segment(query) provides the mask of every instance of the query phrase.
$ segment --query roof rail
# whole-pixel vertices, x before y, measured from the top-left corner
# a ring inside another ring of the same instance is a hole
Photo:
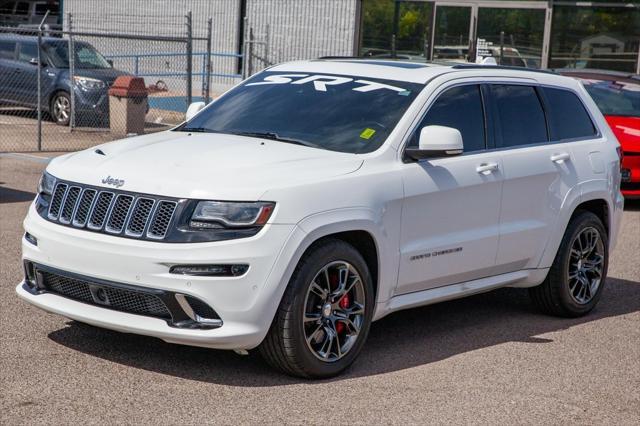
[[[511,70],[519,71],[534,72],[548,74],[557,74],[551,70],[547,70],[530,68],[519,67],[513,66],[491,65],[486,65],[470,63],[468,64],[460,64],[452,65],[451,68],[456,69],[488,69]]]
[[[344,55],[346,56],[325,56],[319,57],[315,60],[329,60],[348,59],[371,59],[357,56],[348,56]]]

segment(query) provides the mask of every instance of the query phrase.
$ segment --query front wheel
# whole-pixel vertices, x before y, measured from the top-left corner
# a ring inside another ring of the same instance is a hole
[[[567,317],[578,317],[586,314],[594,308],[600,298],[605,282],[608,264],[608,240],[606,231],[601,221],[595,214],[585,211],[581,211],[573,218],[566,231],[557,254],[546,279],[542,284],[529,290],[533,301],[544,312],[553,315]]]
[[[290,375],[307,378],[324,378],[337,375],[349,366],[359,354],[368,334],[374,307],[373,284],[367,265],[360,253],[352,246],[340,240],[326,240],[314,246],[304,255],[293,274],[267,336],[259,348],[262,355],[270,365]]]
[[[54,121],[59,125],[64,126],[68,126],[70,122],[71,112],[71,100],[69,94],[65,92],[59,92],[54,95],[51,101],[50,110],[50,114]]]

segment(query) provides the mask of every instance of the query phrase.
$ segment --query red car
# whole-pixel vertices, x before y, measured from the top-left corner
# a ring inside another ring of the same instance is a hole
[[[640,198],[640,76],[636,74],[631,74],[612,71],[571,69],[556,70],[558,73],[580,79],[591,96],[602,112],[621,145],[623,153],[621,190],[625,198]]]

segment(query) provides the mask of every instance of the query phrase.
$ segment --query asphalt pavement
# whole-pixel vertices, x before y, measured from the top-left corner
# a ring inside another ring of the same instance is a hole
[[[236,424],[270,423],[321,424],[591,424],[640,425],[640,203],[627,203],[617,248],[612,255],[604,294],[597,308],[587,317],[572,320],[548,317],[535,311],[524,289],[504,289],[464,299],[396,313],[373,324],[370,336],[358,361],[343,375],[332,380],[308,381],[287,377],[271,370],[256,353],[242,358],[234,353],[167,344],[159,340],[100,329],[45,313],[19,300],[14,289],[21,279],[20,246],[23,220],[45,163],[0,155],[0,424],[190,424],[203,423]]]

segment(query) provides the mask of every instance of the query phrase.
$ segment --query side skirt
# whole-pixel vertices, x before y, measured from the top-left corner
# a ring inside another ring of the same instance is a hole
[[[470,281],[425,290],[396,296],[386,302],[378,303],[373,320],[377,320],[393,312],[416,307],[428,305],[469,296],[503,287],[511,287],[526,288],[536,286],[543,282],[547,275],[549,269],[528,269]]]

